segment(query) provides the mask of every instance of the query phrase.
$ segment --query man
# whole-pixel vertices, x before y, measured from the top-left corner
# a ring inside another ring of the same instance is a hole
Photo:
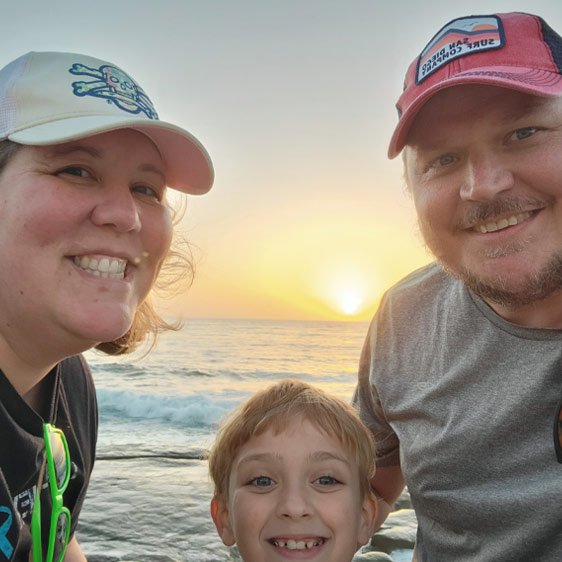
[[[423,238],[437,261],[411,274],[385,294],[370,329],[361,360],[355,403],[375,436],[378,450],[377,473],[372,482],[378,501],[380,525],[406,483],[419,521],[415,556],[420,562],[537,561],[562,561],[562,471],[559,426],[562,379],[562,39],[539,17],[520,13],[457,18],[440,30],[409,68],[398,106],[399,122],[390,143],[389,156],[394,158],[403,150],[405,176],[414,201]]]

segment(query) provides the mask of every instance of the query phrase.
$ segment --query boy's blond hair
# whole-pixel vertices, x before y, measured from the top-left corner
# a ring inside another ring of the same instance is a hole
[[[219,428],[215,441],[208,456],[210,474],[215,486],[214,496],[227,501],[229,481],[233,463],[241,447],[253,437],[272,429],[276,435],[284,430],[292,421],[299,418],[308,420],[330,436],[335,437],[354,458],[359,470],[361,499],[371,492],[370,480],[375,473],[375,448],[372,434],[362,422],[353,407],[337,397],[326,393],[321,389],[298,380],[285,379],[256,393],[234,411]]]

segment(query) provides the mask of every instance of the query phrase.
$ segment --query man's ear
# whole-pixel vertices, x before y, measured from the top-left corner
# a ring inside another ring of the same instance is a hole
[[[372,493],[368,493],[364,498],[361,513],[361,518],[358,533],[358,545],[363,546],[369,542],[375,530],[375,526],[377,507],[376,500]]]
[[[211,501],[210,508],[212,518],[219,535],[226,546],[231,546],[235,544],[235,537],[231,526],[227,504],[220,498],[215,496]]]

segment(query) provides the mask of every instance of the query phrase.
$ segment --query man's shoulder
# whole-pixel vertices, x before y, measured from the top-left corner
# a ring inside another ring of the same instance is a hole
[[[413,298],[417,300],[422,296],[437,295],[449,291],[458,289],[459,281],[449,275],[439,264],[433,262],[412,272],[405,277],[390,288],[385,295],[385,299],[398,300]]]
[[[467,289],[462,282],[448,273],[438,263],[431,263],[411,273],[388,290],[382,298],[376,315],[380,322],[402,325],[433,323],[439,318],[471,314],[475,309],[474,305]]]

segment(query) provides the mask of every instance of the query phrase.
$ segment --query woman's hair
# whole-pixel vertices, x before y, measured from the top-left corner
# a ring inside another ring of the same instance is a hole
[[[113,341],[100,343],[95,348],[109,355],[119,355],[132,352],[148,337],[152,338],[151,347],[155,345],[158,335],[167,330],[180,330],[181,322],[170,323],[163,319],[155,310],[149,294],[142,303],[138,306],[130,329],[121,337]],[[194,267],[191,250],[187,241],[176,232],[174,232],[173,242],[164,260],[151,294],[155,292],[162,293],[171,293],[174,286],[186,283],[191,284],[194,273]],[[173,223],[177,224],[183,213],[176,213],[172,210],[174,216]]]
[[[110,342],[102,342],[95,348],[109,355],[122,355],[133,351],[148,337],[152,337],[152,345],[155,344],[158,334],[167,330],[177,330],[182,326],[179,322],[172,324],[164,320],[155,310],[151,302],[150,295],[137,308],[131,328],[122,337]],[[194,269],[191,252],[188,243],[175,232],[172,245],[163,263],[153,290],[161,292],[169,291],[173,285],[186,280],[190,283],[193,279]],[[10,160],[22,146],[9,140],[1,140],[0,145],[0,176]],[[182,217],[185,209],[177,210],[171,209],[173,217],[173,225],[177,224]]]
[[[232,412],[219,429],[214,443],[208,455],[209,469],[215,487],[214,496],[228,500],[228,485],[233,463],[242,446],[254,436],[258,436],[271,429],[276,434],[280,433],[296,419],[306,419],[330,436],[336,438],[354,459],[358,467],[360,491],[363,498],[371,492],[370,481],[375,471],[375,448],[373,436],[360,419],[354,408],[340,399],[323,391],[319,388],[298,380],[286,379],[256,393]]]
[[[2,173],[4,168],[17,151],[22,145],[13,142],[8,140],[2,140],[0,143],[0,176]]]

